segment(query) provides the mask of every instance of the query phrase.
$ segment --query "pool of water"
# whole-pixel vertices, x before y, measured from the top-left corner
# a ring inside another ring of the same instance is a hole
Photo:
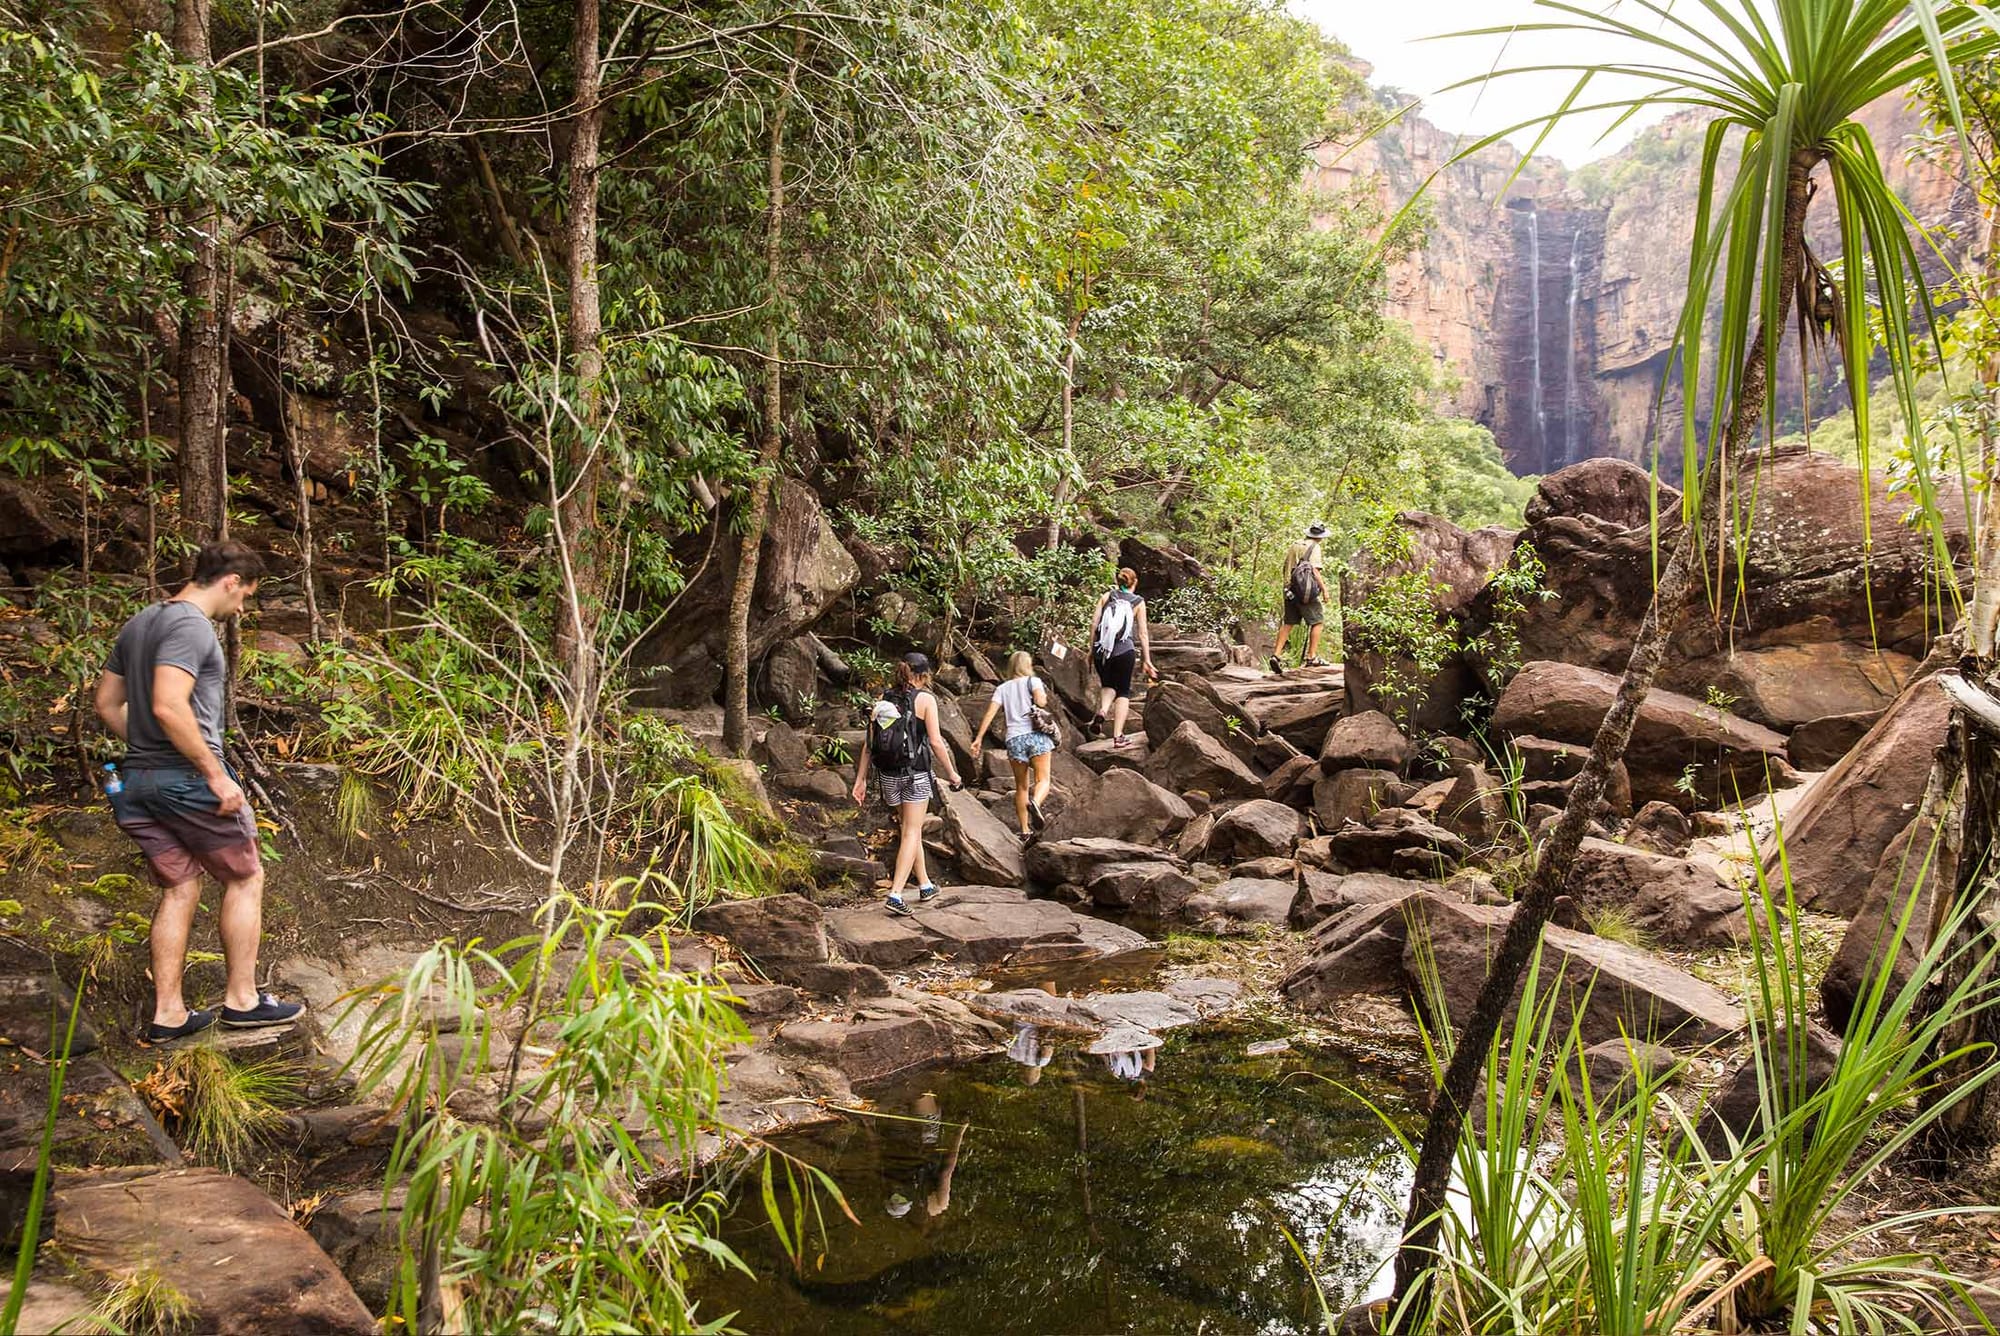
[[[1335,1308],[1387,1291],[1384,1261],[1392,1253],[1409,1174],[1382,1122],[1344,1085],[1365,1088],[1402,1122],[1409,1112],[1395,1085],[1321,1052],[1247,1056],[1246,1047],[1273,1032],[1238,1026],[1169,1033],[1140,1080],[1115,1076],[1105,1057],[1067,1047],[1036,1071],[1003,1057],[872,1091],[873,1114],[789,1139],[786,1149],[830,1173],[858,1221],[828,1209],[825,1237],[812,1240],[802,1270],[790,1265],[751,1189],[723,1232],[757,1277],[709,1276],[699,1293],[706,1318],[736,1312],[735,1328],[761,1336],[860,1333],[1278,1333],[1323,1330],[1318,1296],[1286,1230],[1306,1253]]]

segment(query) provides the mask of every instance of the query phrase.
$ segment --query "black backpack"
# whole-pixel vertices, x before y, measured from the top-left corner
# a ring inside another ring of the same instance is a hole
[[[871,762],[876,772],[888,775],[902,775],[929,768],[928,741],[922,723],[914,713],[915,692],[904,689],[890,689],[881,698],[896,704],[900,717],[885,729],[871,720],[869,741]]]
[[[1319,586],[1309,556],[1298,561],[1291,569],[1286,586],[1286,595],[1292,601],[1301,605],[1308,604],[1319,596]]]

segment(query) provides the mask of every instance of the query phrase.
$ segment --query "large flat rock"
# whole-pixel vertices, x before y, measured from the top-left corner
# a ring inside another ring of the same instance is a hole
[[[375,1336],[377,1324],[333,1261],[286,1213],[249,1181],[209,1169],[151,1171],[127,1169],[60,1175],[55,1182],[55,1245],[78,1265],[115,1283],[149,1267],[168,1278],[192,1305],[191,1329],[221,1336],[266,1336],[270,1333],[314,1333],[329,1336]]]
[[[902,968],[933,959],[983,965],[1093,959],[1146,945],[1144,937],[1131,930],[1100,922],[1055,901],[1031,899],[1025,891],[993,887],[948,887],[911,917],[893,916],[876,904],[832,911],[825,918],[830,939],[846,959],[886,968]]]
[[[1444,999],[1454,1025],[1463,1025],[1485,980],[1489,963],[1514,908],[1480,906],[1421,891],[1402,901],[1358,904],[1329,918],[1314,930],[1314,955],[1284,980],[1283,989],[1297,1005],[1321,1009],[1356,993],[1383,993],[1416,998],[1419,978],[1411,932],[1413,922],[1424,926],[1443,986]],[[1566,994],[1565,1015],[1577,1014],[1586,1044],[1626,1036],[1650,1042],[1711,1043],[1737,1033],[1745,1023],[1743,1012],[1716,989],[1651,954],[1584,933],[1549,926],[1544,933],[1543,977],[1545,989],[1559,976]]]

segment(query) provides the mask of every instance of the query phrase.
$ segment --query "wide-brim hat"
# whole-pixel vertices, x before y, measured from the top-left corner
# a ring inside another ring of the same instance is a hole
[[[1318,540],[1329,536],[1330,530],[1324,523],[1315,521],[1307,528],[1305,536],[1309,539]]]

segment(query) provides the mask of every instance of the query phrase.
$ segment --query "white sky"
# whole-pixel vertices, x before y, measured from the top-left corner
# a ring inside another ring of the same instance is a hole
[[[1575,74],[1521,75],[1448,93],[1436,92],[1448,84],[1487,73],[1499,57],[1503,66],[1579,62],[1627,54],[1617,50],[1592,50],[1593,39],[1579,34],[1523,33],[1509,40],[1499,35],[1424,41],[1426,37],[1517,22],[1561,21],[1567,16],[1531,5],[1530,0],[1289,0],[1292,11],[1312,21],[1374,66],[1372,81],[1425,99],[1422,115],[1441,128],[1456,132],[1489,133],[1559,106],[1574,84]],[[1596,142],[1613,117],[1577,118],[1555,128],[1541,150],[1575,168],[1627,144],[1639,128],[1658,122],[1675,107],[1648,108],[1601,142]],[[1648,18],[1638,6],[1625,6],[1620,18],[1638,25]],[[1526,151],[1536,130],[1513,136],[1515,146]],[[1698,5],[1677,6],[1691,22],[1701,13]],[[1585,98],[1594,98],[1598,91],[1612,92],[1610,83],[1594,83]]]

